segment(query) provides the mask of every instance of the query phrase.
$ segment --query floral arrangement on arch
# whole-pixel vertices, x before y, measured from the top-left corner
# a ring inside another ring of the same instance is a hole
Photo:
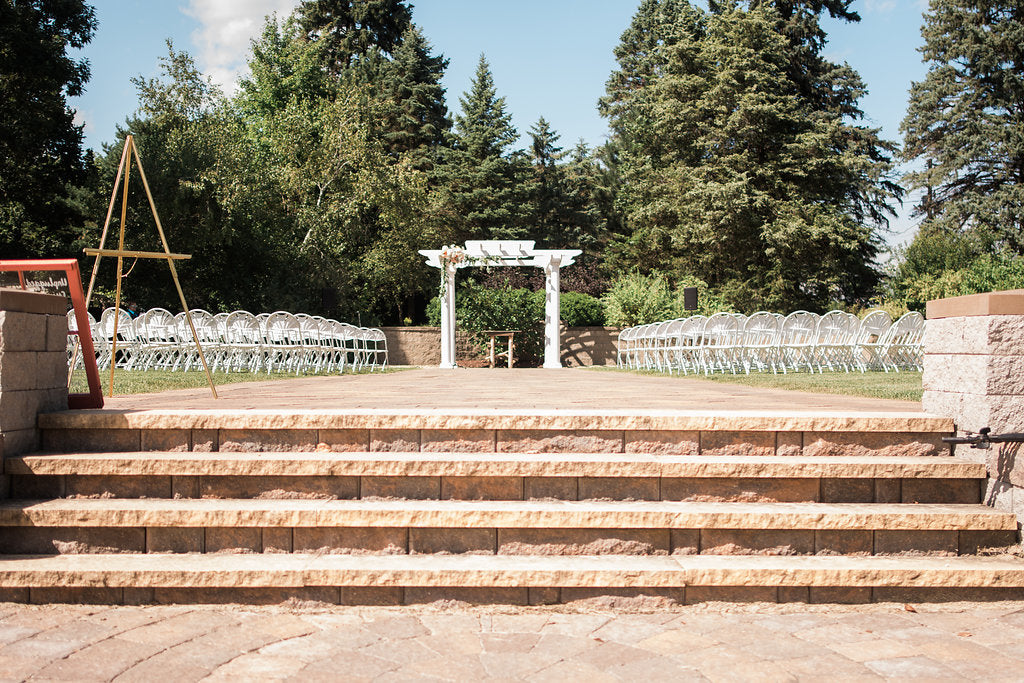
[[[448,266],[457,266],[467,261],[468,257],[464,248],[457,245],[442,246],[440,252],[439,259],[442,266],[442,273],[446,270]]]
[[[455,244],[442,246],[440,250],[439,259],[441,267],[441,273],[439,295],[442,299],[445,295],[447,287],[447,274],[449,266],[457,268],[461,265],[482,265],[488,267],[492,264],[497,263],[501,260],[493,256],[470,256],[463,247]]]

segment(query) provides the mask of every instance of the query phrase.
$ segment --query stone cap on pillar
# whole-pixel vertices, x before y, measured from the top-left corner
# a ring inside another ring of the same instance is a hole
[[[926,305],[926,318],[931,319],[971,316],[1004,315],[1024,315],[1024,289],[1017,289],[969,295],[928,301]]]
[[[40,314],[64,315],[68,308],[68,299],[64,296],[14,288],[0,288],[0,310],[7,311]]]

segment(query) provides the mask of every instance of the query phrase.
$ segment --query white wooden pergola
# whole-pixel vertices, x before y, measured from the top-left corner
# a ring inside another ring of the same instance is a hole
[[[531,266],[544,268],[546,278],[544,368],[560,368],[560,268],[574,263],[575,258],[581,254],[581,250],[551,250],[534,248],[535,241],[496,241],[467,241],[464,248],[466,259],[456,264],[442,260],[443,250],[419,250],[427,258],[426,265],[445,270],[443,292],[441,300],[441,368],[455,368],[455,328],[456,324],[454,290],[455,274],[457,269],[472,266]]]

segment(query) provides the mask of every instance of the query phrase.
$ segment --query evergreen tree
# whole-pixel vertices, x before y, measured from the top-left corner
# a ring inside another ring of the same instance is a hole
[[[351,65],[354,59],[371,53],[375,48],[385,53],[391,53],[399,44],[403,35],[411,26],[411,8],[402,0],[303,0],[296,11],[300,25],[309,40],[322,43],[324,63],[332,74],[338,75]]]
[[[1024,5],[1006,0],[931,0],[922,31],[925,42],[922,52],[930,67],[924,81],[912,84],[908,111],[902,125],[905,159],[918,161],[919,169],[906,177],[912,188],[926,191],[916,213],[924,218],[920,233],[930,239],[938,231],[967,237],[974,253],[1003,250],[1019,254],[1024,252],[1024,125]]]
[[[444,162],[435,171],[435,181],[443,194],[447,220],[454,228],[454,239],[522,239],[527,237],[523,204],[523,180],[529,164],[521,153],[508,150],[518,137],[506,110],[504,97],[498,97],[491,72],[485,57],[481,55],[470,89],[460,99],[461,113],[456,116],[450,147],[444,153]]]
[[[381,88],[385,102],[384,120],[381,125],[386,147],[393,153],[411,153],[416,168],[426,169],[431,166],[452,125],[445,101],[445,88],[440,84],[449,61],[443,57],[431,55],[431,47],[418,28],[410,25],[382,78]]]
[[[74,111],[67,105],[66,97],[79,95],[89,77],[88,62],[69,57],[68,48],[81,48],[90,41],[96,26],[94,9],[81,0],[50,2],[39,0],[0,0],[0,252],[6,257],[47,257],[79,255],[71,243],[81,236],[85,217],[72,186],[88,181],[89,163],[82,150],[82,126],[74,125]]]
[[[582,140],[569,154],[556,144],[560,137],[542,116],[530,130],[531,142],[530,150],[532,171],[527,186],[530,211],[529,222],[530,236],[546,248],[581,248],[592,256],[597,251],[601,221],[592,196],[594,173],[588,148]]]
[[[856,301],[869,297],[879,277],[872,264],[879,244],[876,230],[890,210],[886,201],[899,189],[889,180],[891,145],[879,139],[877,130],[851,124],[859,91],[848,67],[829,69],[818,51],[824,39],[794,41],[794,34],[819,35],[809,3],[800,3],[789,19],[798,16],[802,31],[786,31],[787,19],[769,3],[719,2],[706,16],[691,7],[666,18],[675,27],[683,16],[688,30],[674,33],[673,43],[661,42],[651,62],[661,64],[655,77],[621,99],[625,106],[608,112],[614,119],[623,185],[617,202],[627,219],[627,230],[613,252],[618,265],[640,264],[643,269],[664,271],[676,280],[697,273],[741,309],[822,308],[837,300]],[[609,98],[616,92],[614,80],[610,81]]]

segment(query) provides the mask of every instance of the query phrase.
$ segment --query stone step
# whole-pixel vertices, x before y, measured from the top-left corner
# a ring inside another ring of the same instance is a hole
[[[280,602],[289,598],[344,604],[403,604],[453,599],[484,603],[547,604],[605,595],[661,595],[687,604],[713,600],[789,602],[844,602],[1006,599],[1024,599],[1024,562],[1015,557],[839,557],[705,556],[626,557],[418,556],[360,556],[306,554],[252,555],[227,554],[197,555],[126,555],[0,556],[0,599],[8,601],[126,603]]]
[[[634,554],[681,553],[884,554],[906,552],[970,554],[983,547],[1009,546],[1016,541],[1016,517],[981,505],[881,504],[574,501],[128,499],[60,499],[40,502],[8,501],[0,504],[0,519],[8,552],[26,553],[80,552],[295,552],[310,551],[375,553]]]
[[[419,451],[627,453],[652,453],[686,455],[864,455],[901,456],[949,455],[940,438],[953,432],[952,420],[915,413],[861,413],[853,415],[834,413],[731,411],[577,410],[416,410],[121,410],[69,411],[39,415],[43,449],[55,452],[167,450],[202,451]]]
[[[985,465],[942,456],[688,456],[641,454],[556,454],[333,452],[264,453],[198,452],[128,452],[124,453],[34,454],[6,459],[5,473],[11,475],[10,496],[25,499],[76,496],[224,498],[300,496],[330,498],[358,498],[389,496],[415,499],[442,498],[508,500],[547,498],[571,500],[595,498],[661,500],[828,502],[980,503]]]

